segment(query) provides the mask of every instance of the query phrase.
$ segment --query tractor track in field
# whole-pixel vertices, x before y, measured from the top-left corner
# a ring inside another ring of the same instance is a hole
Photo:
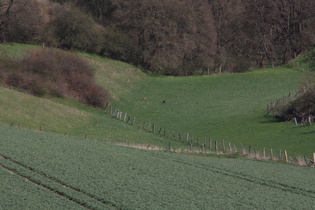
[[[84,208],[89,209],[86,205],[83,204],[72,197],[68,196],[61,192],[50,187],[45,185],[46,184],[41,184],[35,181],[28,177],[21,174],[14,170],[4,166],[0,164],[0,168],[1,168],[9,172],[10,173],[20,177],[21,178],[35,185],[45,189],[55,194],[65,198],[79,205]]]
[[[14,164],[25,169],[29,172],[34,173],[38,175],[48,181],[63,187],[80,194],[87,197],[89,199],[102,205],[104,205],[108,207],[116,209],[120,209],[120,208],[109,202],[104,201],[101,199],[97,198],[89,193],[83,191],[70,186],[63,182],[54,178],[50,177],[43,173],[38,171],[10,158],[0,154],[0,158],[1,158]],[[0,163],[0,168],[2,168],[12,174],[14,174],[28,181],[33,184],[43,188],[49,191],[67,199],[79,205],[84,208],[89,209],[92,207],[84,203],[80,200],[72,196],[68,195],[60,190],[54,188],[47,185],[48,184],[41,183],[32,178],[32,176],[22,175],[24,174],[20,173],[18,169],[10,168],[12,167],[5,166]],[[91,208],[93,209],[97,209],[98,208]]]
[[[266,187],[274,188],[280,190],[311,198],[315,199],[315,191],[311,190],[307,190],[293,186],[281,183],[271,180],[260,178],[246,174],[229,170],[213,166],[200,163],[190,163],[174,158],[170,157],[166,157],[162,155],[156,154],[152,154],[152,156],[179,163],[186,165],[188,165],[191,167],[197,168],[209,171],[223,175],[253,183],[259,185]]]

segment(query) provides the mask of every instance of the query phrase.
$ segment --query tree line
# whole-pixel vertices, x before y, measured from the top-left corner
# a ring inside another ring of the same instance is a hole
[[[254,67],[271,67],[284,64],[313,47],[315,38],[315,1],[309,0],[210,0],[135,0],[131,1],[117,0],[2,0],[0,4],[0,42],[16,42],[38,44],[67,49],[81,50],[124,61],[139,66],[148,71],[155,73],[167,75],[191,75],[212,73],[217,71],[230,72],[242,72]]]

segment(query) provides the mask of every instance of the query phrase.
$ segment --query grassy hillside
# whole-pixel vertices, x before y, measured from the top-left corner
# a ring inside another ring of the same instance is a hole
[[[154,135],[143,130],[114,119],[103,110],[90,107],[82,104],[72,99],[67,99],[47,97],[40,98],[0,86],[0,109],[5,111],[0,111],[0,122],[3,124],[18,126],[25,128],[37,130],[41,129],[46,132],[63,134],[82,138],[95,139],[106,141],[124,142],[140,144],[153,144],[162,147],[166,147],[168,143],[164,138]],[[111,101],[119,101],[120,95],[132,90],[127,88],[130,86],[136,86],[138,82],[145,81],[148,77],[138,69],[124,63],[107,59],[102,59],[96,56],[92,56],[78,53],[91,61],[97,69],[97,79],[102,86],[110,91],[111,97]],[[0,45],[3,57],[21,57],[37,46],[14,44],[12,45]],[[129,82],[123,82],[125,78],[130,78]],[[181,145],[178,143],[174,142],[174,146]]]
[[[244,159],[233,159],[207,158],[149,151],[111,145],[98,141],[92,141],[47,134],[0,125],[0,166],[0,172],[8,180],[13,179],[13,184],[17,186],[16,190],[23,189],[25,185],[38,184],[34,186],[28,186],[23,194],[28,201],[21,201],[12,194],[7,194],[13,190],[1,191],[7,186],[1,178],[0,185],[1,198],[6,202],[0,202],[0,209],[9,209],[22,207],[30,209],[52,207],[51,203],[61,202],[70,201],[62,208],[75,208],[79,206],[92,209],[218,209],[311,209],[315,204],[315,185],[312,180],[314,172],[312,168],[301,168],[290,165]],[[50,198],[47,202],[37,203],[46,199],[47,194],[55,199]],[[28,178],[34,183],[26,182],[24,178]],[[39,190],[46,192],[38,195]],[[13,171],[11,175],[8,170]]]
[[[150,77],[144,73],[138,68],[129,64],[122,62],[93,55],[84,53],[76,53],[79,55],[89,60],[91,64],[96,70],[96,80],[97,84],[107,90],[110,94],[111,99],[112,103],[116,103],[120,101],[122,96],[129,95],[129,93],[138,87],[142,84],[150,80]]]
[[[290,122],[277,122],[273,117],[269,116],[265,117],[267,104],[291,93],[295,93],[301,81],[303,73],[294,69],[284,68],[277,68],[256,71],[240,74],[234,74],[216,75],[184,78],[174,77],[162,77],[152,78],[151,81],[143,85],[131,94],[126,95],[125,100],[118,104],[119,108],[135,115],[144,120],[150,120],[155,123],[164,128],[178,132],[186,133],[187,132],[199,139],[210,138],[214,140],[224,140],[236,144],[251,145],[261,149],[262,147],[271,148],[275,150],[286,149],[289,153],[311,155],[314,151],[315,145],[313,127],[296,127],[294,123]],[[142,97],[146,97],[147,101],[140,101]],[[162,103],[165,99],[166,103]]]
[[[108,141],[123,142],[127,141],[133,143],[150,144],[154,144],[159,146],[166,147],[167,145],[164,138],[154,135],[134,126],[127,125],[126,123],[116,120],[101,110],[97,110],[81,104],[78,102],[68,99],[39,98],[12,90],[6,88],[0,87],[0,97],[1,101],[0,105],[0,109],[5,111],[0,112],[1,123],[9,125],[18,126],[25,128],[37,130],[41,129],[46,132],[63,134],[82,138],[97,139],[104,141]]]
[[[265,146],[267,151],[271,148],[276,152],[281,149],[288,151],[289,155],[305,155],[309,156],[314,152],[315,144],[313,126],[297,127],[291,122],[278,122],[271,116],[264,117],[267,104],[290,93],[295,93],[303,77],[303,70],[297,67],[298,61],[300,67],[307,62],[305,56],[285,67],[272,69],[256,70],[246,73],[188,77],[166,77],[148,76],[137,68],[125,63],[83,53],[77,54],[87,59],[96,68],[96,83],[110,92],[110,106],[136,117],[137,122],[150,122],[155,123],[157,129],[166,129],[168,134],[180,133],[183,137],[187,132],[200,142],[207,139],[230,142],[239,148],[241,143],[245,147],[251,145],[260,151]],[[1,108],[8,111],[0,113],[1,123],[18,125],[21,123],[23,127],[39,130],[41,125],[44,131],[65,134],[74,136],[117,141],[125,141],[149,144],[156,144],[165,148],[169,140],[157,135],[153,135],[138,128],[114,119],[100,110],[90,108],[70,99],[45,98],[41,99],[1,87],[0,92]],[[6,56],[19,57],[35,46],[13,44],[0,46]],[[174,146],[180,147],[183,143],[174,141]],[[140,100],[144,98],[148,100]]]

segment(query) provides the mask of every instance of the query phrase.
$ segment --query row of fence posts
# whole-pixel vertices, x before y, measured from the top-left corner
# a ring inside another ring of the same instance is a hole
[[[127,112],[123,114],[123,112],[119,110],[114,110],[110,106],[110,112],[111,116],[120,120],[128,124],[133,125],[148,131],[149,132],[164,136],[166,138],[171,138],[175,140],[182,141],[190,146],[190,151],[193,151],[194,145],[198,145],[200,150],[194,150],[194,151],[204,153],[227,154],[238,154],[258,159],[286,161],[285,162],[289,163],[296,163],[300,161],[297,158],[289,156],[286,150],[279,150],[278,157],[274,155],[272,147],[269,151],[269,154],[267,154],[266,149],[262,147],[261,153],[254,147],[250,145],[247,150],[242,144],[240,146],[241,148],[239,152],[236,145],[229,142],[228,141],[227,146],[225,140],[219,141],[213,141],[211,138],[203,140],[200,146],[199,138],[195,138],[194,136],[190,136],[190,133],[185,133],[185,137],[184,140],[180,132],[176,136],[176,132],[172,131],[167,132],[167,130],[160,127],[157,131],[156,124],[146,121],[142,121],[140,120],[136,121],[136,117],[130,115],[129,116]],[[315,152],[311,161],[305,157],[304,158],[307,165],[315,165]],[[172,152],[172,143],[173,142],[169,141],[168,146],[168,150]]]

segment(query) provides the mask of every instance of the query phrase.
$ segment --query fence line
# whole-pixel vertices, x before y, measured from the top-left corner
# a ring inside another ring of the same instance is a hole
[[[114,111],[110,106],[110,112],[111,116],[126,123],[130,125],[136,126],[143,129],[147,131],[164,137],[165,138],[170,139],[168,142],[168,151],[175,151],[175,149],[172,149],[172,145],[171,140],[175,141],[177,140],[189,146],[189,150],[182,150],[182,152],[191,152],[203,154],[234,155],[232,154],[246,156],[250,158],[275,161],[279,161],[294,164],[309,166],[315,166],[315,153],[312,154],[312,160],[305,157],[297,157],[289,156],[287,150],[278,150],[278,156],[273,154],[275,153],[271,147],[268,155],[266,155],[266,151],[265,147],[259,152],[256,148],[251,145],[248,146],[248,150],[240,143],[240,150],[238,150],[237,146],[232,144],[228,141],[228,149],[226,149],[225,142],[223,138],[221,142],[216,140],[214,142],[210,137],[207,144],[206,138],[199,145],[199,138],[194,136],[187,132],[183,135],[179,131],[177,137],[176,133],[178,132],[161,128],[160,126],[159,130],[156,129],[156,124],[151,122],[139,120],[136,125],[136,117],[130,115],[126,112],[123,118],[123,112],[118,109]],[[185,135],[185,139],[181,137]],[[212,147],[213,141],[214,143],[214,147]],[[133,119],[130,124],[130,119]],[[141,128],[141,122],[143,123]]]

